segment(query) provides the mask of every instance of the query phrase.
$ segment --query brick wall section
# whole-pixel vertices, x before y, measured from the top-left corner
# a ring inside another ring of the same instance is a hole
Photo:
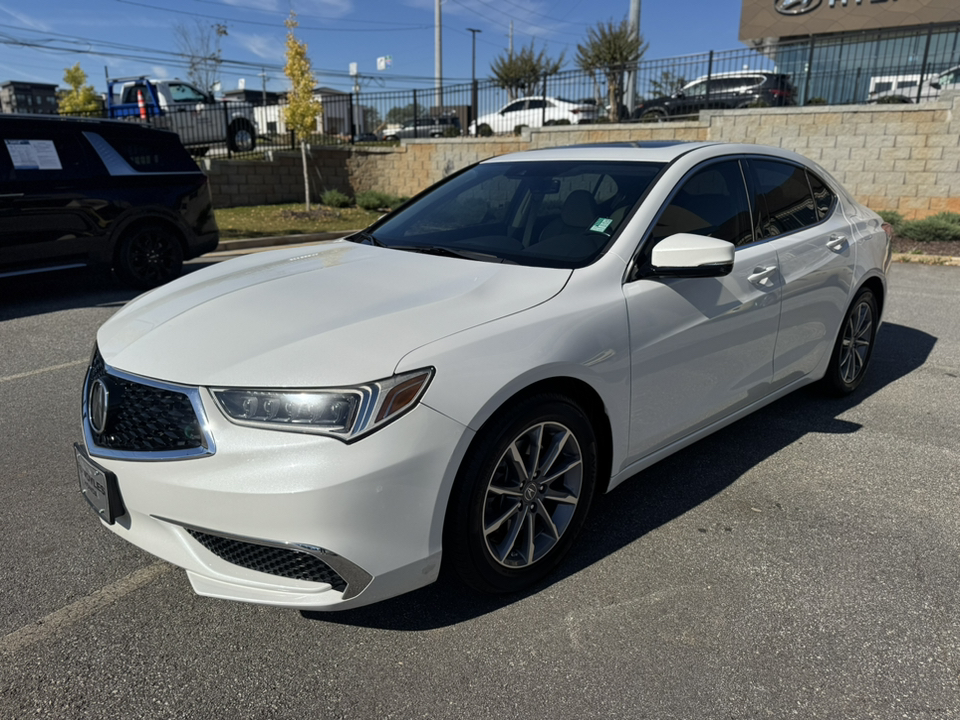
[[[366,190],[376,190],[398,196],[410,196],[466,165],[486,158],[515,151],[585,143],[658,140],[702,140],[759,143],[797,151],[822,165],[862,202],[876,210],[897,210],[909,219],[943,211],[960,212],[960,95],[951,99],[913,106],[893,105],[787,108],[703,112],[697,121],[639,124],[562,126],[527,131],[520,137],[492,138],[463,138],[404,141],[400,147],[326,147],[313,150],[310,159],[312,186],[316,197],[322,189],[333,188],[352,196]],[[204,160],[217,207],[302,201],[304,195],[300,153],[280,152],[267,161]]]

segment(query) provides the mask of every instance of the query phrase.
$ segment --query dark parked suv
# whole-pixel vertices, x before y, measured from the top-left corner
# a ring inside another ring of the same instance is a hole
[[[634,109],[632,117],[648,120],[662,120],[669,117],[694,114],[705,109],[728,109],[755,106],[786,106],[795,104],[796,91],[786,74],[759,71],[739,71],[702,77],[684,86],[673,95],[647,100]]]
[[[89,265],[111,266],[121,281],[135,288],[150,288],[179,276],[183,261],[217,248],[219,234],[207,179],[184,148],[175,133],[121,121],[0,114],[0,277]]]
[[[397,131],[384,135],[384,140],[394,140],[406,138],[421,138],[459,136],[461,132],[459,118],[455,116],[445,116],[443,117],[423,117],[406,123]]]

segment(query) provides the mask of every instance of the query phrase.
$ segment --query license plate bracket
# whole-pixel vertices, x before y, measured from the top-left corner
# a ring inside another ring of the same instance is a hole
[[[108,524],[114,524],[117,517],[123,515],[125,511],[120,494],[117,479],[115,474],[93,462],[79,445],[74,444],[75,449],[80,490],[84,497],[100,518]]]

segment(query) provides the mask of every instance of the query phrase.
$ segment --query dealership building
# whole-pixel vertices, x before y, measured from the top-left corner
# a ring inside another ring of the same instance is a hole
[[[743,0],[739,36],[744,43],[759,50],[776,64],[777,70],[789,74],[799,93],[799,102],[858,103],[887,98],[892,95],[915,102],[934,98],[939,91],[930,85],[941,73],[960,66],[960,0]]]

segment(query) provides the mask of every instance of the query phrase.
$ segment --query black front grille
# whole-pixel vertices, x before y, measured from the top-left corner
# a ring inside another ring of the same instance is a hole
[[[343,578],[316,556],[300,551],[246,542],[213,535],[188,528],[187,532],[208,550],[227,562],[256,571],[288,578],[329,584],[336,590],[342,592],[346,589],[347,585]]]
[[[91,429],[95,445],[112,450],[154,452],[196,449],[203,446],[203,434],[190,399],[183,393],[136,382],[108,374],[100,353],[96,352],[89,371],[87,383],[88,388],[98,379],[104,379],[109,389],[109,408],[105,430],[99,434]]]

